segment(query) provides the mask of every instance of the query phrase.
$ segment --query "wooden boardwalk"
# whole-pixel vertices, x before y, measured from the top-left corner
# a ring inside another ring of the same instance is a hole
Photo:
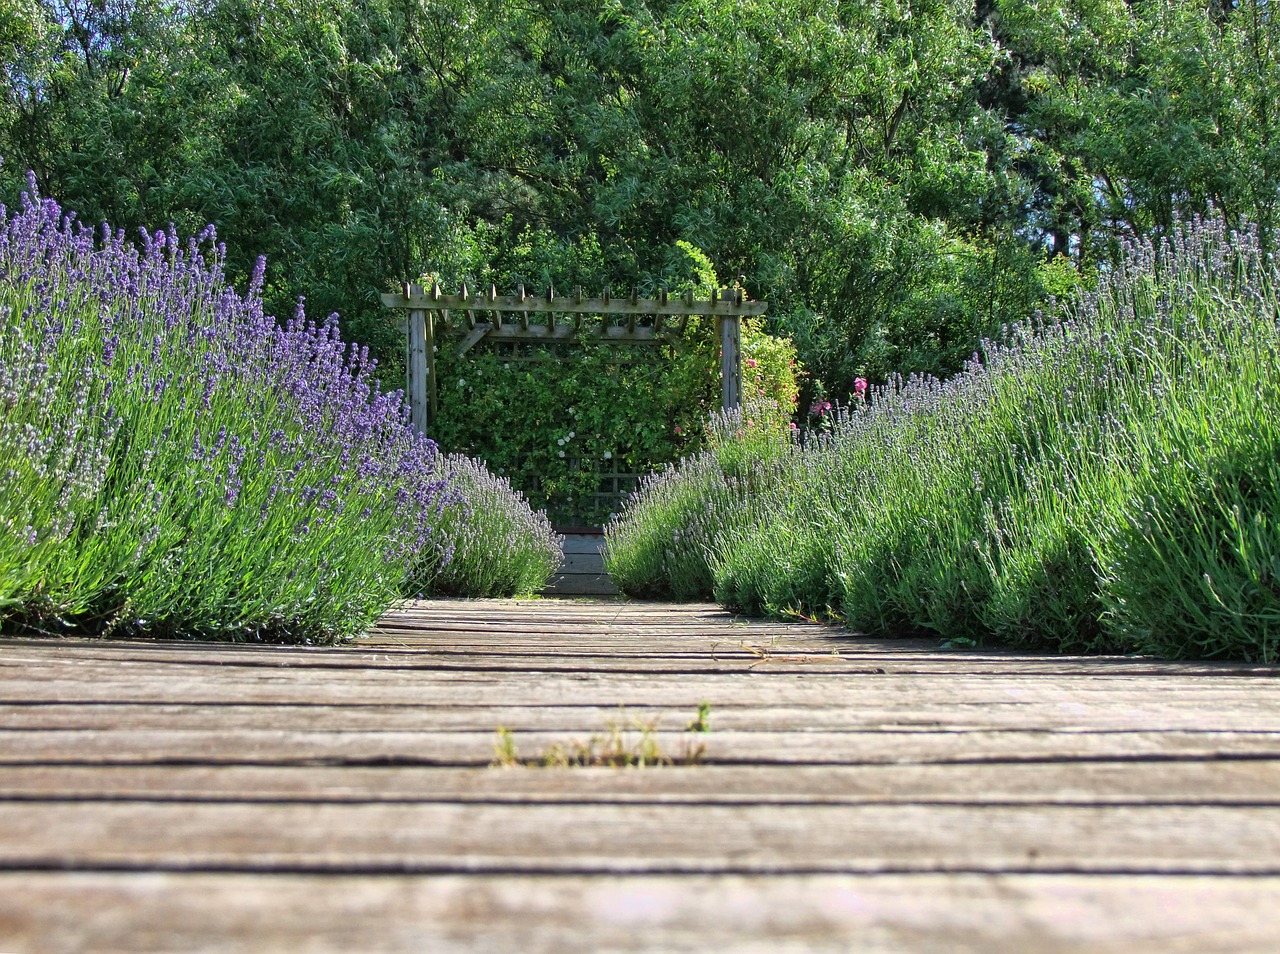
[[[1276,668],[942,651],[933,642],[871,640],[806,624],[742,623],[712,607],[543,600],[422,603],[388,615],[376,633],[352,648],[312,649],[128,642],[0,640],[0,951],[786,951],[1159,952],[1272,951],[1280,947],[1280,680]],[[643,768],[490,768],[500,725],[525,759],[602,734],[609,723],[653,725],[653,741],[672,757],[704,743],[703,764]],[[686,732],[701,703],[710,704],[710,733]]]

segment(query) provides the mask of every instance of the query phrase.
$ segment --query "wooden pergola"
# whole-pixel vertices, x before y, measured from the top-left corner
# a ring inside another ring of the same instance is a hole
[[[436,344],[447,335],[457,340],[457,351],[461,355],[481,342],[570,343],[584,335],[599,343],[642,346],[672,343],[678,346],[685,336],[690,316],[715,317],[721,349],[722,406],[727,410],[742,404],[740,318],[765,315],[769,303],[747,299],[740,288],[713,290],[707,300],[697,300],[692,292],[672,298],[663,290],[657,298],[639,298],[635,288],[623,298],[615,298],[607,288],[600,297],[585,297],[580,287],[570,296],[559,296],[551,286],[542,295],[529,295],[521,285],[515,295],[500,296],[492,284],[486,292],[471,293],[464,284],[458,294],[443,294],[436,284],[429,288],[409,283],[399,292],[380,296],[385,306],[405,313],[400,325],[407,338],[407,383],[413,427],[424,433],[438,414],[438,393],[434,357]]]

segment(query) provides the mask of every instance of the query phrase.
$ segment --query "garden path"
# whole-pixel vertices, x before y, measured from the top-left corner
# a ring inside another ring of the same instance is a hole
[[[416,603],[389,614],[365,641],[336,649],[69,640],[0,639],[0,951],[304,951],[889,950],[1049,952],[1273,950],[1280,928],[1280,681],[1277,668],[943,650],[934,641],[881,641],[804,623],[741,622],[711,606],[543,600]],[[635,720],[655,726],[652,739],[673,758],[704,744],[703,764],[638,769],[490,767],[500,725],[525,759]],[[685,731],[708,702],[710,733]]]

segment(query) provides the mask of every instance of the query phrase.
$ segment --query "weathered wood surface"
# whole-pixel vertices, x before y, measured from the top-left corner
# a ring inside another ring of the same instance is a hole
[[[1280,680],[1275,667],[942,651],[933,641],[869,640],[802,622],[745,624],[711,607],[549,600],[418,603],[388,615],[367,639],[341,649],[0,639],[0,951],[637,950],[1228,951],[1273,949],[1280,923]],[[635,742],[643,725],[670,756],[702,743],[704,765],[631,769],[490,768],[498,726],[507,728],[523,757],[602,734],[613,721]],[[710,733],[685,732],[701,702],[710,703]]]
[[[567,951],[760,952],[945,952],[949,954],[1026,954],[1053,950],[1100,954],[1192,954],[1273,951],[1280,880],[1272,878],[918,875],[750,877],[728,875],[612,878],[575,876],[449,875],[397,877],[95,873],[0,875],[0,920],[14,950],[163,952],[202,949],[237,954],[285,951],[393,951],[407,954],[506,951],[554,954]],[[169,933],[139,931],[138,924],[178,926]]]
[[[420,286],[409,286],[402,292],[380,294],[382,305],[394,309],[429,309],[530,314],[534,313],[615,316],[689,316],[698,315],[744,317],[760,317],[768,312],[769,302],[745,299],[740,290],[731,289],[715,290],[708,300],[696,300],[691,297],[646,299],[634,294],[619,299],[611,295],[587,298],[580,295],[566,297],[557,295],[550,289],[539,295],[498,295],[491,289],[489,293],[445,294],[436,289],[425,289]]]

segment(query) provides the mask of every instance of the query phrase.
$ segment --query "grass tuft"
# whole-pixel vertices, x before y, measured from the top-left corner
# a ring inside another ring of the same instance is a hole
[[[623,710],[618,719],[607,721],[604,733],[594,734],[587,739],[554,744],[537,756],[521,758],[514,733],[505,727],[496,729],[492,767],[531,767],[554,768],[591,767],[637,768],[680,765],[689,766],[702,764],[706,750],[705,742],[695,741],[693,736],[710,732],[710,704],[704,702],[699,705],[696,717],[685,727],[690,736],[679,755],[664,753],[655,734],[657,730],[656,720],[647,721],[627,716]]]

